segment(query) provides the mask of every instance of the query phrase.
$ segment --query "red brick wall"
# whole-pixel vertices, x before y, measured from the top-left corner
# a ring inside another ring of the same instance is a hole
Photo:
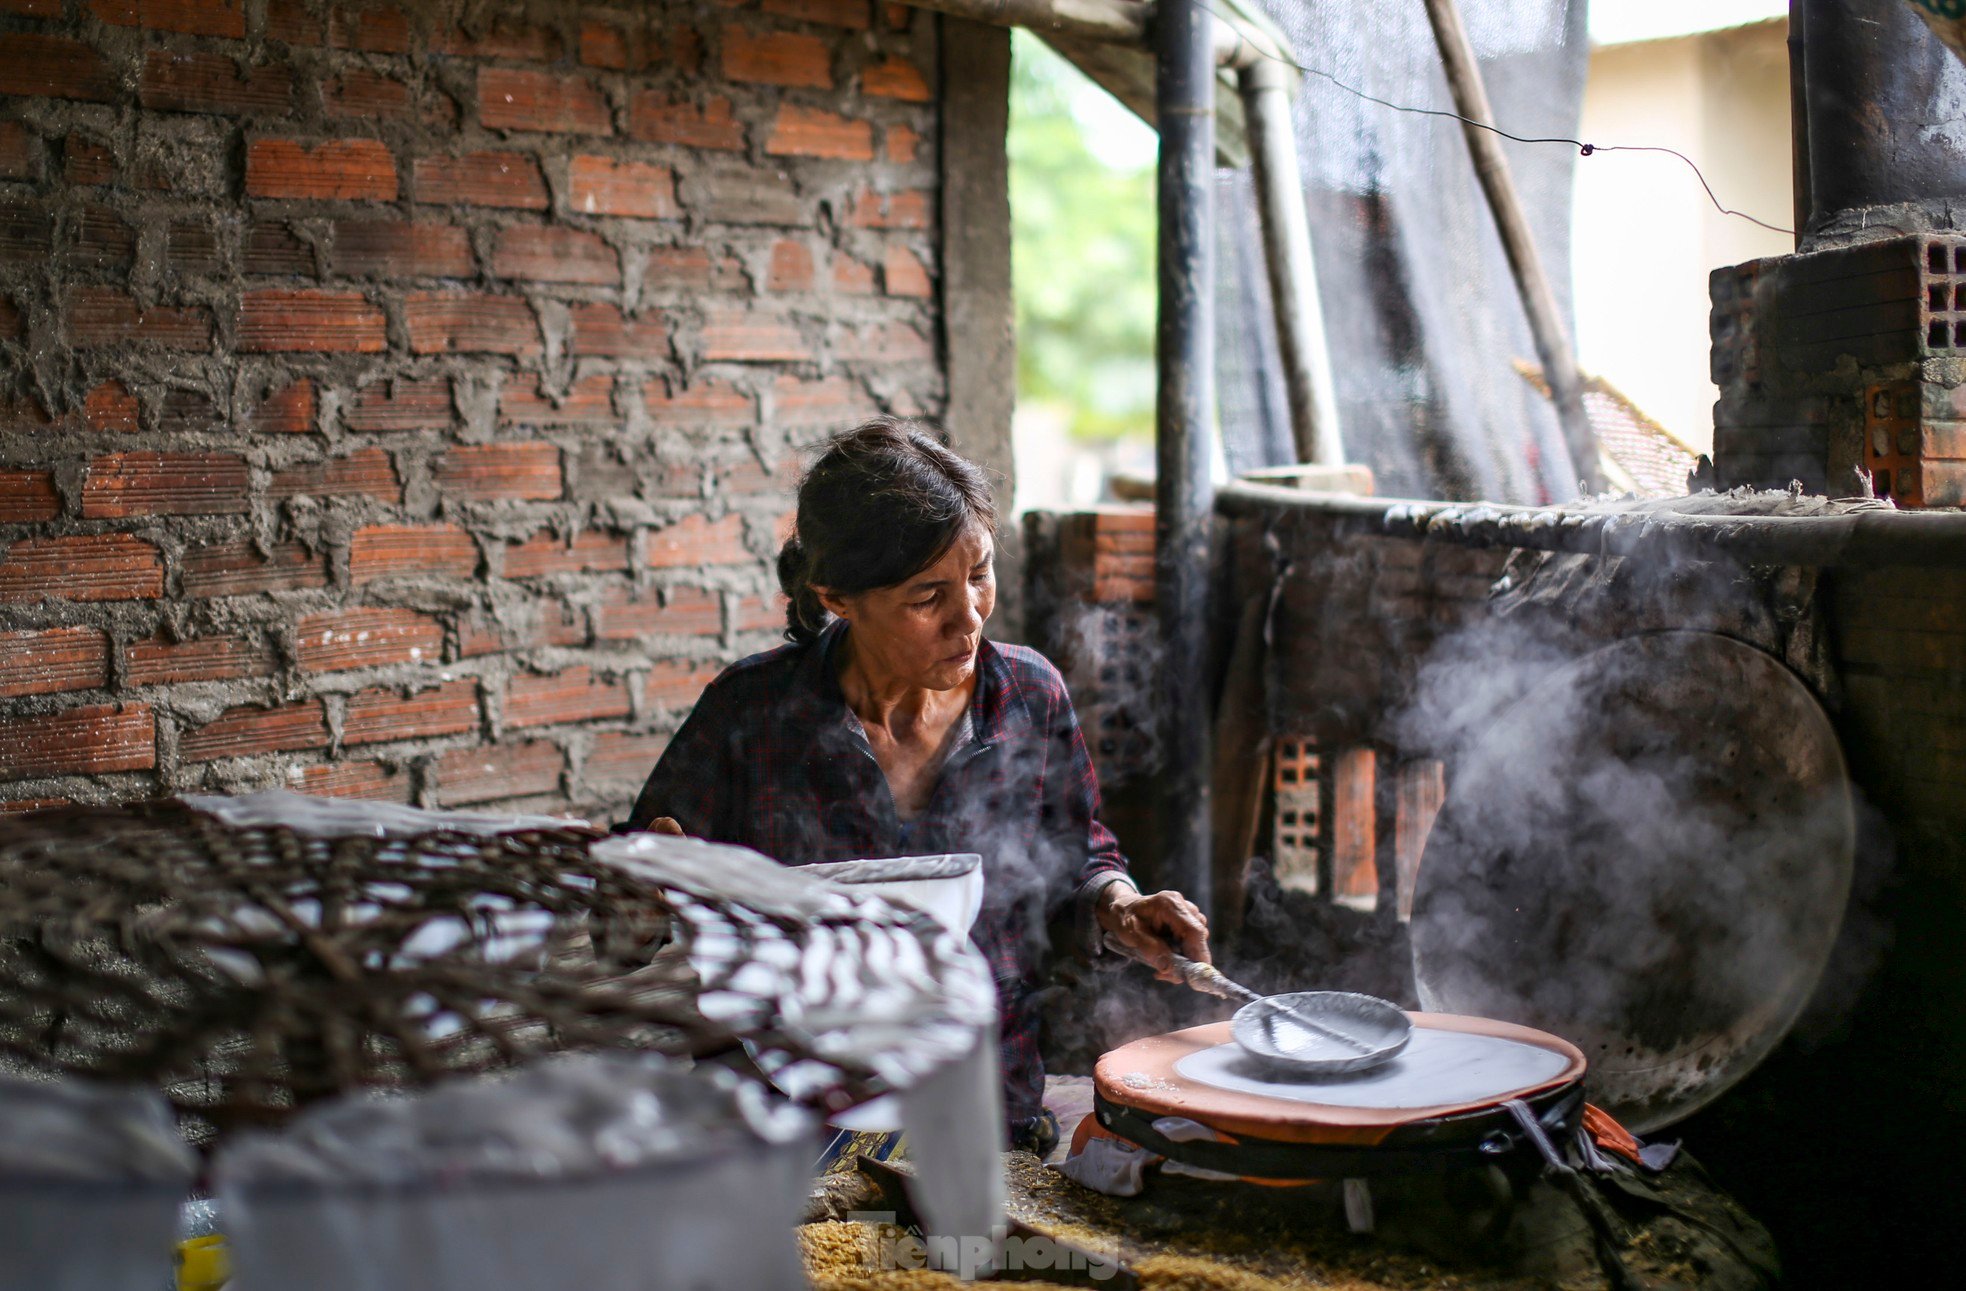
[[[301,0],[0,0],[0,804],[131,799],[162,791],[282,786],[450,806],[482,803],[619,814],[699,687],[724,661],[772,645],[780,618],[770,567],[800,444],[874,410],[939,413],[932,16],[867,0],[362,5]]]

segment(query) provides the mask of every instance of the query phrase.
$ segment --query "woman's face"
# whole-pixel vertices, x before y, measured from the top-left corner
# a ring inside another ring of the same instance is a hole
[[[994,538],[979,526],[972,526],[934,563],[898,585],[843,597],[818,588],[821,601],[830,612],[849,621],[855,664],[874,675],[931,690],[950,690],[965,684],[973,673],[983,625],[995,607]]]

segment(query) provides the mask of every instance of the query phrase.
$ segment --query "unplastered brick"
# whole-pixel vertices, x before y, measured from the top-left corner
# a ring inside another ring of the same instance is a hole
[[[631,103],[629,133],[631,137],[646,142],[739,152],[745,147],[745,128],[735,117],[731,100],[727,96],[716,95],[700,101],[678,96],[669,91],[647,90],[635,96]]]
[[[411,777],[403,767],[386,765],[375,761],[359,761],[288,768],[284,787],[296,792],[319,796],[405,803],[410,801],[412,786]]]
[[[385,144],[373,139],[342,139],[317,142],[280,138],[265,138],[252,140],[246,153],[246,192],[252,197],[324,200],[360,200],[393,201],[398,195],[398,179],[394,158]]]
[[[669,167],[645,162],[584,155],[573,158],[569,167],[569,202],[572,210],[582,215],[606,215],[657,219],[676,219],[683,213],[676,200],[673,174]]]
[[[651,532],[646,541],[646,564],[655,568],[675,568],[699,565],[718,565],[750,562],[755,558],[745,545],[743,518],[731,512],[715,522],[698,515],[688,516],[668,526]]]
[[[592,232],[559,226],[520,225],[503,228],[498,235],[491,262],[494,276],[543,282],[576,283],[605,286],[618,285],[621,275],[619,254],[606,241]]]
[[[451,426],[455,416],[450,382],[446,377],[428,379],[399,379],[380,381],[360,388],[344,403],[343,424],[349,431],[392,432],[445,429]]]
[[[105,632],[93,627],[65,627],[41,630],[0,631],[0,698],[91,689],[107,685],[110,643]]]
[[[391,279],[406,277],[470,277],[476,269],[468,232],[463,228],[436,221],[341,220],[333,223],[332,251],[328,259],[333,274]]]
[[[932,52],[873,0],[756,0],[675,9],[604,0],[574,6],[321,0],[0,0],[0,393],[0,430],[18,449],[0,471],[0,746],[16,751],[0,801],[111,801],[189,786],[230,791],[275,784],[320,794],[619,814],[696,693],[732,657],[775,641],[783,619],[767,556],[810,442],[883,406],[940,413],[936,244]]]
[[[620,786],[638,789],[645,781],[668,744],[668,735],[603,732],[596,735],[583,768],[584,779],[592,786]]]
[[[294,660],[303,670],[319,672],[440,661],[444,639],[443,625],[431,616],[407,609],[387,607],[362,607],[303,615],[295,625]]]
[[[387,347],[384,311],[359,292],[266,290],[246,293],[241,302],[237,330],[237,347],[246,352],[321,352],[378,353]]]
[[[754,31],[746,26],[734,24],[723,28],[723,73],[729,80],[782,86],[826,89],[832,87],[831,51],[826,42],[813,34],[784,31]]]
[[[452,449],[432,464],[433,477],[440,492],[455,498],[484,501],[503,500],[542,500],[559,498],[564,488],[559,448],[549,442],[479,445]]]
[[[452,525],[371,525],[356,530],[349,547],[349,575],[357,585],[383,578],[427,577],[471,578],[476,572],[480,560],[477,544],[465,530]]]
[[[335,457],[307,463],[274,473],[268,485],[268,496],[277,499],[305,496],[320,498],[345,497],[370,497],[385,503],[400,502],[402,489],[388,453],[380,449],[362,449]]]
[[[421,354],[477,353],[532,357],[543,351],[539,323],[531,305],[523,298],[514,296],[413,293],[404,298],[404,315],[412,351]]]
[[[304,590],[327,586],[328,579],[325,558],[296,542],[278,544],[266,555],[249,539],[237,539],[200,546],[185,553],[182,583],[184,596],[195,598],[251,595],[268,592]]]
[[[407,694],[384,688],[365,690],[348,698],[342,726],[342,742],[350,745],[382,743],[475,731],[479,724],[478,683],[469,679],[459,679]]]
[[[868,121],[821,109],[789,104],[780,106],[767,137],[765,148],[770,154],[850,161],[870,161],[874,153],[872,124]]]
[[[511,151],[485,150],[450,156],[417,158],[412,170],[413,199],[420,203],[450,204],[542,210],[549,206],[548,190],[537,162],[526,154]]]
[[[525,579],[561,574],[625,571],[629,566],[628,543],[622,535],[595,530],[584,530],[567,540],[546,531],[521,542],[506,543],[503,554],[503,576],[509,579]]]
[[[105,534],[23,539],[10,543],[0,557],[0,603],[20,603],[46,600],[109,601],[158,597],[163,592],[163,563],[155,545],[127,534]]]
[[[246,35],[245,0],[86,0],[88,10],[94,17],[107,24],[192,35],[241,39]]]
[[[160,635],[129,642],[125,647],[125,684],[135,687],[229,680],[269,676],[273,671],[273,661],[265,643],[251,636],[221,635],[173,641]]]
[[[56,490],[52,473],[48,471],[0,469],[0,524],[30,523],[54,518],[61,511],[61,499]]]
[[[87,775],[146,769],[155,765],[155,725],[152,710],[145,704],[89,705],[31,718],[0,719],[0,781],[60,775]]]
[[[144,107],[158,110],[228,114],[284,114],[292,108],[293,76],[285,65],[260,65],[242,68],[234,58],[219,54],[153,50],[146,55],[139,83],[139,99]]]
[[[476,80],[480,122],[486,129],[574,133],[604,135],[612,132],[612,114],[604,94],[585,76],[513,68],[487,67],[480,69]]]
[[[464,748],[445,753],[437,762],[435,773],[438,801],[442,806],[451,807],[508,798],[557,793],[565,767],[565,756],[558,746],[542,739],[503,745]]]
[[[571,349],[575,355],[651,360],[667,357],[668,331],[664,318],[653,312],[627,317],[615,306],[598,302],[583,302],[570,308],[573,333]]]
[[[329,740],[324,705],[316,698],[293,703],[267,706],[241,706],[226,711],[217,718],[185,732],[179,737],[178,756],[185,762],[199,762],[276,752],[327,747]]]
[[[507,727],[533,727],[627,716],[633,707],[626,680],[598,678],[587,667],[577,667],[553,674],[520,674],[510,678],[504,699],[503,716]]]
[[[603,640],[634,640],[653,635],[716,636],[722,632],[722,608],[720,595],[698,588],[672,588],[659,597],[655,591],[638,592],[632,589],[619,589],[608,594],[596,611],[596,637]]]

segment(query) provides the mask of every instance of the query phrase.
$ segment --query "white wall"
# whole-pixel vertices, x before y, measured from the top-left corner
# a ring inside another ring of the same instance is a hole
[[[1711,444],[1711,408],[1717,392],[1708,377],[1707,274],[1715,267],[1793,250],[1792,238],[1717,212],[1686,163],[1663,153],[1600,153],[1578,161],[1573,241],[1579,361],[1586,370],[1607,378],[1674,433],[1703,452]],[[1776,22],[1701,35],[1599,47],[1592,54],[1580,137],[1595,144],[1641,144],[1671,147],[1697,161],[1723,203],[1778,225],[1788,224],[1792,207],[1785,24]]]

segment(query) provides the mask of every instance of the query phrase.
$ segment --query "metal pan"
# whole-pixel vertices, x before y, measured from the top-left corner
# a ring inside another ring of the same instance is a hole
[[[1412,1037],[1412,1022],[1406,1013],[1384,999],[1350,992],[1318,991],[1264,997],[1243,1006],[1233,1016],[1230,1032],[1240,1047],[1280,1075],[1335,1076],[1379,1067],[1406,1049]],[[1318,1024],[1315,1030],[1299,1023],[1300,1016]]]
[[[1190,990],[1245,1002],[1232,1019],[1232,1035],[1241,1047],[1275,1073],[1307,1077],[1340,1075],[1374,1068],[1395,1058],[1411,1042],[1412,1022],[1405,1012],[1384,999],[1350,992],[1302,992],[1263,996],[1230,979],[1213,966],[1173,954],[1174,967]],[[1114,952],[1139,960],[1131,948],[1108,934],[1104,943]]]

